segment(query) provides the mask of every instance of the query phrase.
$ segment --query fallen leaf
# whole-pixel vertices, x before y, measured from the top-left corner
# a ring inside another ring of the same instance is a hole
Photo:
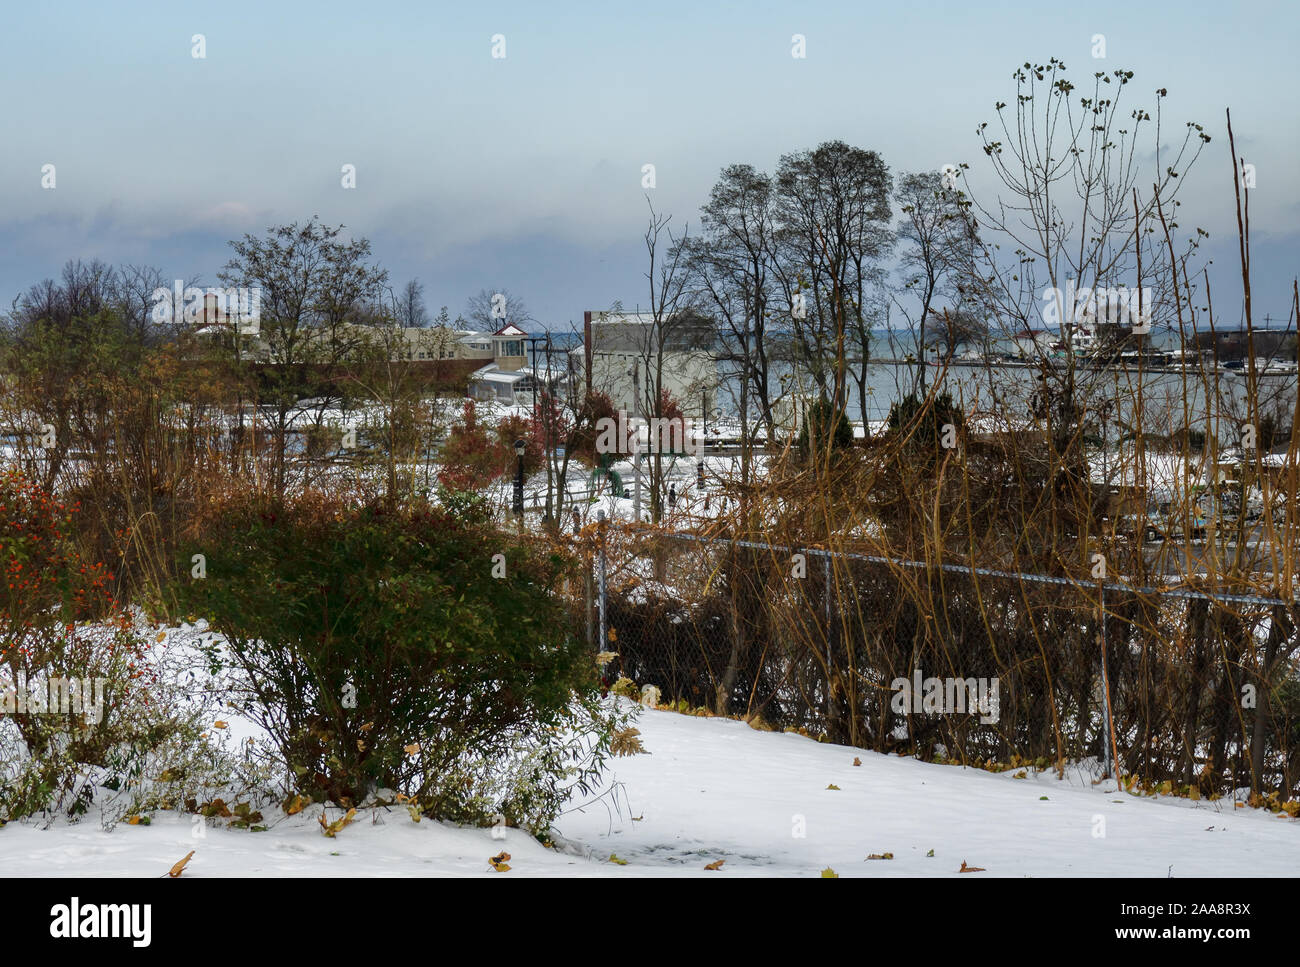
[[[301,812],[306,806],[310,805],[312,800],[308,797],[303,795],[297,795],[292,798],[285,808],[286,815],[291,816]]]
[[[862,763],[860,757],[855,757],[852,764],[854,766],[861,766]]]
[[[320,820],[325,835],[332,838],[340,831],[351,823],[356,814],[356,808],[349,808],[346,814],[342,817],[327,825],[325,819],[325,813],[323,809]]]
[[[218,817],[225,818],[231,818],[233,814],[225,803],[223,799],[219,798],[215,798],[201,808],[202,814],[208,818]]]
[[[614,863],[618,865],[627,865],[627,861],[620,858],[612,852],[609,858],[609,862]]]
[[[139,825],[142,817],[138,815],[132,815],[129,820],[129,825]]]
[[[512,868],[506,863],[511,857],[509,852],[503,852],[489,859],[489,862],[497,872],[505,872]]]
[[[893,860],[895,855],[890,852],[886,852],[878,854],[874,853],[867,856],[865,860]]]
[[[193,856],[195,851],[191,850],[186,856],[174,865],[169,871],[168,876],[172,878],[177,878],[181,876],[183,870]]]
[[[407,805],[408,812],[414,822],[419,823],[421,819],[422,815],[420,808],[414,805]]]
[[[165,640],[166,636],[166,631],[159,631],[154,640],[159,643]]]
[[[827,789],[830,790],[834,790],[839,791],[840,787],[832,783],[833,784],[828,784]]]
[[[821,878],[839,878],[839,876],[832,868],[828,867],[821,871]]]
[[[968,866],[965,860],[963,860],[959,872],[960,873],[979,872],[986,871],[984,868]]]
[[[935,853],[934,849],[930,849],[925,856],[930,857],[934,857]]]
[[[725,859],[722,859],[706,865],[704,869],[713,871],[720,870],[725,862]]]

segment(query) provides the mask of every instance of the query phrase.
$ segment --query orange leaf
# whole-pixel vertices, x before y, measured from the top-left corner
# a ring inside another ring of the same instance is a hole
[[[488,860],[491,865],[497,872],[505,872],[512,868],[506,862],[512,857],[509,853],[504,851]]]
[[[985,871],[985,868],[969,866],[963,859],[959,873],[980,872]]]
[[[854,766],[861,766],[861,761],[859,757],[855,757],[852,764]]]
[[[169,871],[168,876],[172,878],[176,878],[180,877],[183,870],[194,855],[194,851],[192,849],[185,857],[174,865]]]
[[[720,870],[725,862],[725,859],[722,859],[706,865],[703,869],[710,870]]]

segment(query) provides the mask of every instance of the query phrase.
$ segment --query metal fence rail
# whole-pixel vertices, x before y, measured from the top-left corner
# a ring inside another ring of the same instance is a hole
[[[968,762],[1097,758],[1105,775],[1132,775],[1214,795],[1242,787],[1287,798],[1300,795],[1300,669],[1296,664],[1297,599],[1217,588],[1136,585],[1119,578],[1089,579],[679,532],[648,531],[602,520],[592,551],[592,610],[600,614],[598,650],[616,653],[606,675],[656,687],[666,702],[748,717],[773,728],[793,728],[848,744]],[[896,684],[923,669],[960,682],[987,681],[1002,690],[1000,718],[902,706]],[[915,582],[902,577],[905,572],[948,576],[941,580]],[[806,556],[800,574],[790,575],[797,553]]]

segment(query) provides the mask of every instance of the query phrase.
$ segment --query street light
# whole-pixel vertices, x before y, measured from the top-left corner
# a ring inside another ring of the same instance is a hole
[[[516,517],[522,520],[524,508],[523,503],[524,459],[526,444],[524,440],[515,440],[514,447],[517,457],[517,468],[514,483],[513,510]]]

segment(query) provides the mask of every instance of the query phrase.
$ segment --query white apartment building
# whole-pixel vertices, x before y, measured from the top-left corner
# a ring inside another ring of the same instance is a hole
[[[609,395],[615,407],[628,413],[645,412],[655,381],[661,377],[660,387],[669,392],[687,413],[705,391],[712,400],[718,381],[714,355],[715,331],[711,319],[687,310],[656,323],[653,314],[587,310],[584,314],[584,344],[570,352],[570,368],[576,374],[585,374],[585,382],[593,389]],[[636,400],[636,388],[639,384],[640,400]]]

